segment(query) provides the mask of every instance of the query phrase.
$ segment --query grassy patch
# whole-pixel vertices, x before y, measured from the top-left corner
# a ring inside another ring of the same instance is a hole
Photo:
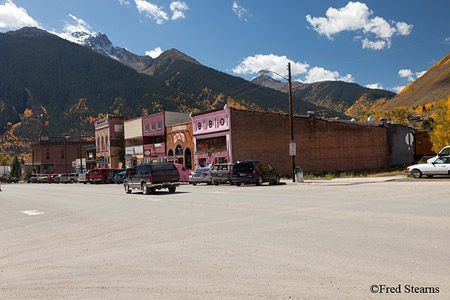
[[[392,167],[379,169],[353,170],[354,171],[341,171],[322,173],[308,173],[304,174],[304,180],[330,180],[338,178],[344,178],[367,177],[380,177],[391,176],[406,175],[405,171],[407,166],[396,166]]]

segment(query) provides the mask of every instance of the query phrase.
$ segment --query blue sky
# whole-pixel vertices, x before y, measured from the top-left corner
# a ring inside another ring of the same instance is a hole
[[[357,83],[364,86],[377,87],[398,92],[403,87],[421,75],[450,51],[450,0],[430,0],[426,1],[408,0],[325,1],[283,0],[186,0],[182,1],[162,0],[0,0],[0,31],[5,32],[27,26],[35,26],[56,33],[62,34],[81,29],[91,32],[104,32],[115,45],[126,48],[139,55],[156,55],[161,51],[176,48],[207,66],[249,80],[259,75],[257,70],[266,69],[286,75],[286,64],[291,61],[293,79],[305,82],[313,82],[325,80],[340,80]]]

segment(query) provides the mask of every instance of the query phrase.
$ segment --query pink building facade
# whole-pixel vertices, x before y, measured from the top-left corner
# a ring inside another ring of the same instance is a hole
[[[231,126],[230,109],[226,105],[223,109],[207,113],[196,115],[192,115],[193,128],[194,146],[195,151],[194,160],[195,168],[204,167],[219,163],[233,162],[232,152],[231,131]]]

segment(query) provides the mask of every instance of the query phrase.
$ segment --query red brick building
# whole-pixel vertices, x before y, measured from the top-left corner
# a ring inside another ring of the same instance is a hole
[[[79,140],[61,137],[52,137],[48,135],[41,135],[38,142],[31,144],[32,158],[31,162],[32,166],[33,174],[71,173],[76,171],[76,161],[81,158],[84,162],[86,158],[86,146],[92,146],[95,144],[91,141]]]
[[[94,125],[95,127],[95,133],[96,155],[97,167],[106,168],[116,168],[123,167],[120,163],[120,156],[123,151],[123,141],[124,121],[123,117],[110,115],[108,115],[104,118],[96,121]]]
[[[235,162],[239,160],[254,159],[268,161],[283,174],[291,174],[291,158],[289,154],[289,143],[290,139],[289,126],[289,116],[271,113],[237,110],[226,107],[222,110],[194,115],[193,119],[195,152],[195,167],[212,164],[222,161]],[[301,166],[305,172],[318,172],[342,170],[369,169],[374,169],[388,166],[388,148],[387,127],[383,125],[362,123],[347,121],[320,119],[312,115],[308,117],[294,117],[294,137],[296,144],[296,165]]]

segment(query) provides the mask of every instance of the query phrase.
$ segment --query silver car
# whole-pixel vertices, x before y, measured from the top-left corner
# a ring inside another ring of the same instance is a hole
[[[426,177],[431,177],[435,175],[450,175],[450,156],[446,156],[444,157],[440,157],[430,163],[413,165],[408,167],[407,168],[406,172],[410,174],[415,178],[419,178],[423,175],[428,176]]]
[[[203,183],[212,184],[212,175],[211,177],[212,168],[198,168],[192,173],[192,177],[190,179],[190,183],[194,185],[195,185],[199,183]]]

